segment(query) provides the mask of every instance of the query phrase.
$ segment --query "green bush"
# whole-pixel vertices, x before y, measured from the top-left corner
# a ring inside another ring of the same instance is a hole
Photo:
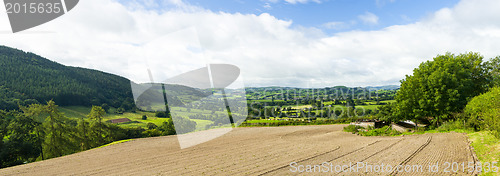
[[[394,130],[389,126],[384,126],[384,127],[376,129],[371,128],[367,131],[360,131],[359,134],[363,136],[393,136],[401,134],[401,133],[395,130]]]
[[[424,133],[426,131],[426,127],[419,126],[419,127],[414,128],[414,132],[419,133]]]
[[[350,122],[351,122],[351,120],[346,118],[342,118],[340,119],[336,119],[318,120],[320,119],[308,121],[308,120],[303,121],[299,121],[302,119],[291,119],[288,121],[276,121],[266,122],[254,123],[250,123],[246,121],[240,124],[239,127],[243,127],[268,126],[288,126],[309,125],[315,125],[336,124],[344,124]],[[211,126],[215,126],[213,125],[207,125],[208,130]]]
[[[466,129],[466,126],[465,126],[463,121],[461,120],[454,120],[456,121],[451,121],[445,122],[440,126],[436,129],[437,131],[442,132],[446,132],[455,130],[460,129]]]
[[[156,124],[149,122],[148,124],[147,122],[147,127],[149,130],[156,129],[158,126]]]
[[[162,131],[155,129],[149,129],[151,130],[147,130],[143,132],[142,133],[144,137],[153,137],[160,136],[162,135]]]
[[[142,120],[147,120],[147,115],[143,115],[142,118]]]
[[[176,134],[182,134],[194,131],[196,129],[196,125],[197,123],[187,118],[181,117],[176,117],[172,119],[175,124],[175,128]]]
[[[117,108],[115,112],[115,113],[119,114],[123,114],[125,111],[125,109],[123,108]]]
[[[496,137],[500,137],[500,87],[496,87],[488,92],[473,98],[467,105],[464,111],[469,117],[469,124],[477,130],[489,130],[493,131]]]
[[[358,133],[359,129],[365,129],[365,128],[360,126],[354,125],[350,125],[348,126],[343,128],[344,131],[347,132],[351,132],[353,134]]]
[[[167,117],[167,113],[163,111],[157,111],[155,114],[156,117],[162,118],[166,118]]]

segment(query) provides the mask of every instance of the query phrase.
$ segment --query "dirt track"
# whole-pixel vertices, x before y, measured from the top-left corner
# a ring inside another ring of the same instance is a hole
[[[471,175],[467,171],[467,162],[476,162],[465,135],[459,133],[431,134],[396,137],[362,137],[348,133],[342,132],[342,125],[320,126],[279,127],[263,128],[238,128],[223,136],[199,145],[181,150],[175,136],[139,139],[132,141],[62,157],[0,170],[0,175],[215,175],[297,175],[321,174],[358,175],[453,175]],[[461,167],[458,172],[444,173],[445,162],[466,163],[465,173]],[[397,172],[396,165],[409,166],[414,166],[414,172],[408,173],[403,169]],[[437,173],[429,172],[429,165],[438,163],[439,167]],[[316,172],[312,173],[306,170],[308,165],[312,167],[317,164]],[[391,171],[386,166],[382,172],[381,164],[395,166]],[[356,171],[351,169],[365,165]],[[416,166],[422,166],[421,172]],[[304,171],[300,174],[299,169]]]

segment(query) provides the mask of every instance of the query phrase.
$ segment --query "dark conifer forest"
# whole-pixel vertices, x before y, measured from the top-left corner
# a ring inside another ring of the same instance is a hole
[[[83,68],[66,66],[52,61],[35,54],[3,46],[0,46],[0,78],[0,109],[9,110],[16,109],[21,105],[27,105],[35,103],[45,103],[50,100],[54,100],[58,105],[65,106],[80,105],[85,106],[106,104],[115,107],[122,107],[125,109],[129,109],[133,107],[133,102],[130,81],[125,78],[100,71]]]

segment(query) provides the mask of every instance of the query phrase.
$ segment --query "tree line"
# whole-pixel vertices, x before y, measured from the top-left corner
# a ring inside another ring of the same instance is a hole
[[[195,131],[196,123],[186,119],[178,119],[166,118],[162,125],[151,127],[147,130],[140,127],[132,128],[120,127],[114,124],[104,122],[104,117],[106,112],[101,106],[93,106],[86,118],[69,118],[59,111],[55,102],[51,100],[44,104],[34,104],[27,106],[22,106],[17,110],[9,110],[11,111],[0,110],[0,143],[0,168],[8,167],[25,163],[48,159],[86,150],[104,145],[115,141],[135,138],[170,135]]]
[[[500,95],[498,91],[500,83],[500,65],[500,56],[486,61],[482,55],[470,52],[470,53],[456,55],[449,53],[443,55],[439,55],[432,60],[421,63],[419,67],[413,70],[413,75],[407,75],[405,79],[401,80],[401,87],[395,97],[396,103],[386,105],[379,108],[378,118],[389,121],[395,122],[405,120],[411,120],[419,123],[428,124],[430,128],[435,128],[447,123],[454,122],[463,122],[465,128],[473,128],[476,130],[491,130],[500,132],[499,116],[500,104]]]

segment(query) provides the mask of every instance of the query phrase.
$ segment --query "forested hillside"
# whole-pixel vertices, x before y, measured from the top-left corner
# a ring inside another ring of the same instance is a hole
[[[100,71],[82,68],[65,66],[42,57],[35,54],[3,46],[0,46],[0,109],[16,109],[20,105],[27,105],[38,102],[43,103],[50,100],[54,100],[59,105],[65,106],[70,105],[81,105],[86,106],[107,104],[114,107],[121,107],[128,109],[133,107],[133,102],[130,83],[128,79],[118,76]]]

